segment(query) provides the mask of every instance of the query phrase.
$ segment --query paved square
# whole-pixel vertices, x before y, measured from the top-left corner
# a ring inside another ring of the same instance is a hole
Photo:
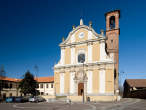
[[[41,103],[1,103],[0,106],[0,110],[146,110],[146,100],[136,99],[122,99],[121,101],[117,102],[94,102],[82,104],[83,103],[73,103],[70,105],[71,104],[67,104],[64,102],[57,102],[49,103],[45,102]]]

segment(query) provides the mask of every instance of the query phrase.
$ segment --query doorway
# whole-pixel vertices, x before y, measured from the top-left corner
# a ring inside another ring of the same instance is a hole
[[[84,83],[79,83],[78,86],[78,96],[82,96],[84,92]]]

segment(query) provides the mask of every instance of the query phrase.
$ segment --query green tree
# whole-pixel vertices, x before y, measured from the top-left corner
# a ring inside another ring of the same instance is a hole
[[[19,86],[21,94],[22,93],[25,95],[29,94],[34,95],[36,95],[37,92],[36,87],[37,89],[37,84],[36,80],[35,80],[33,75],[32,75],[28,70],[25,74],[23,79],[21,80]]]

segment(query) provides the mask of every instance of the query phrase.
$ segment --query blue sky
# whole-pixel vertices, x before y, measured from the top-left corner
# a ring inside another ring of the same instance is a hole
[[[108,11],[116,9],[121,9],[120,28],[120,48],[119,52],[120,68],[120,72],[124,71],[122,78],[146,78],[146,59],[146,42],[146,36],[145,31],[146,21],[146,13],[145,15],[146,7],[145,8],[146,0],[110,0],[4,0],[0,2],[0,64],[3,64],[8,77],[21,77],[28,69],[34,74],[34,65],[38,65],[39,69],[39,73],[38,76],[44,76],[53,75],[53,65],[59,61],[60,55],[60,49],[58,45],[60,43],[63,36],[66,38],[68,34],[72,29],[72,25],[75,24],[76,26],[80,24],[79,23],[80,18],[83,18],[84,24],[88,25],[89,20],[93,22],[93,27],[95,31],[99,33],[101,28],[105,30],[105,18],[104,14]]]

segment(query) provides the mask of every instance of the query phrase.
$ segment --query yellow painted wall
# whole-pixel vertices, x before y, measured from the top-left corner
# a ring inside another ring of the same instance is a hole
[[[71,73],[67,72],[65,74],[65,83],[64,81],[65,87],[64,91],[66,94],[69,93],[70,87],[70,74]]]
[[[70,64],[71,62],[71,48],[65,48],[65,64]]]
[[[99,42],[94,42],[92,48],[92,60],[95,61],[99,61],[100,59],[100,47]]]
[[[87,61],[88,56],[87,51],[88,53],[88,49],[87,45],[80,45],[76,46],[75,50],[75,54],[76,56],[75,61],[77,61],[77,57],[79,50],[84,50],[86,54],[85,57],[86,58],[85,61]]]
[[[54,81],[55,85],[54,85],[56,90],[56,94],[59,94],[60,92],[60,74],[56,72],[54,74]]]
[[[77,30],[77,32],[75,32],[75,42],[78,42],[88,40],[88,30],[86,29],[82,29],[84,28]],[[82,33],[80,32],[84,32],[84,37],[83,38],[79,38],[79,33]]]
[[[110,93],[110,92],[114,92],[114,72],[113,74],[114,70],[110,69],[109,69],[107,70],[106,71],[106,85],[105,92]]]
[[[92,86],[93,89],[93,93],[98,93],[99,91],[99,70],[95,69],[93,71],[93,77],[92,75],[93,79],[92,81],[93,87]]]

